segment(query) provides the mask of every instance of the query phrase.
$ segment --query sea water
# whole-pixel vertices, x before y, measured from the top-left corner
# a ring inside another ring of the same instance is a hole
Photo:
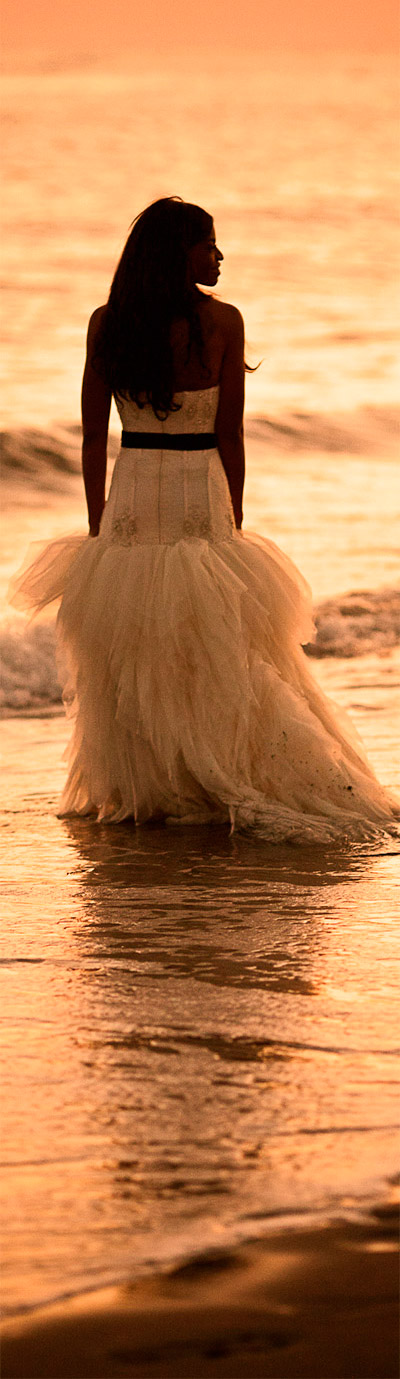
[[[128,57],[112,68],[32,62],[4,79],[7,215],[3,239],[5,286],[3,548],[0,576],[4,771],[2,825],[7,857],[3,871],[4,1175],[3,1250],[7,1267],[5,1302],[10,1311],[166,1264],[207,1246],[233,1243],[290,1221],[358,1214],[393,1181],[396,1167],[396,936],[398,932],[398,848],[394,840],[325,849],[274,847],[218,829],[141,829],[56,818],[68,732],[61,710],[52,621],[30,626],[6,607],[6,583],[31,542],[86,527],[79,464],[79,394],[87,316],[107,296],[111,274],[133,216],[158,195],[178,193],[211,209],[225,259],[219,293],[244,311],[249,362],[261,365],[247,380],[245,526],[271,537],[295,559],[314,588],[317,641],[307,649],[321,685],[351,714],[381,780],[398,789],[399,620],[395,269],[396,220],[394,77],[389,59],[340,55],[314,63],[295,57],[230,58],[211,54],[162,68],[148,57]],[[118,447],[116,414],[111,417],[110,470]]]

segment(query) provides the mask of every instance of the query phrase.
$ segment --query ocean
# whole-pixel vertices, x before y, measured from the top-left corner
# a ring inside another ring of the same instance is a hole
[[[218,293],[244,312],[248,362],[259,367],[247,378],[245,527],[271,537],[295,560],[313,587],[317,639],[307,650],[321,685],[351,714],[381,780],[399,790],[400,593],[398,555],[399,516],[396,111],[395,71],[390,58],[339,54],[314,60],[282,54],[236,55],[198,52],[159,64],[148,54],[125,54],[119,63],[48,61],[38,56],[3,77],[4,182],[3,545],[0,570],[1,732],[4,748],[2,828],[6,846],[3,956],[5,1057],[3,1077],[5,1202],[2,1239],[7,1271],[5,1306],[12,1312],[190,1256],[205,1245],[247,1239],[288,1221],[359,1215],[395,1176],[396,936],[398,932],[398,851],[393,840],[334,849],[276,848],[217,830],[138,830],[59,820],[56,813],[68,733],[59,697],[52,621],[28,625],[7,606],[7,583],[31,543],[86,527],[79,463],[79,399],[87,319],[105,297],[133,216],[159,195],[179,194],[212,210],[224,262]],[[117,415],[112,413],[109,471],[118,449]]]

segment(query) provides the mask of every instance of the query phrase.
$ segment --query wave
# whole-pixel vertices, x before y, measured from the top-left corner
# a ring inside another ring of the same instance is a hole
[[[400,589],[387,589],[370,592],[355,592],[320,602],[314,610],[316,639],[304,649],[310,657],[352,658],[369,653],[384,654],[400,643]],[[2,718],[19,714],[36,716],[53,712],[61,707],[61,691],[58,683],[55,650],[55,621],[24,624],[19,618],[0,627],[0,669],[1,673],[0,712]]]
[[[400,430],[400,408],[394,405],[371,406],[358,407],[353,412],[323,413],[287,412],[278,418],[255,417],[247,420],[246,436],[261,440],[276,449],[298,452],[304,450],[347,455],[351,453],[368,455],[398,453]]]
[[[55,621],[27,625],[22,625],[20,620],[4,624],[0,631],[0,711],[3,717],[22,712],[26,714],[49,710],[61,704],[61,689],[58,681],[55,648]]]
[[[37,489],[48,490],[63,487],[67,478],[80,473],[81,463],[81,428],[79,424],[58,424],[51,431],[35,428],[9,429],[0,433],[2,483],[16,483],[20,479],[32,481]],[[111,434],[109,440],[109,455],[114,458],[119,448],[119,439]]]
[[[316,633],[315,641],[305,648],[309,655],[320,658],[328,656],[350,658],[371,653],[380,654],[388,651],[400,643],[400,587],[369,591],[358,591],[321,601],[314,609]]]
[[[329,414],[325,413],[287,412],[275,417],[248,417],[246,424],[246,437],[261,440],[276,451],[315,451],[347,455],[351,453],[376,454],[397,451],[400,431],[400,408],[387,405],[357,408],[354,412]],[[81,430],[79,424],[57,424],[50,430],[35,428],[9,429],[1,433],[2,474],[4,482],[15,483],[20,478],[31,480],[42,489],[52,489],[62,486],[67,478],[80,472]],[[109,453],[111,458],[115,458],[119,448],[119,437],[111,432],[109,439]]]

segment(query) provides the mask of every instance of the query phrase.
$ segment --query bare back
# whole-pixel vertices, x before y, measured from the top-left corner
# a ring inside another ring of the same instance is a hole
[[[219,441],[226,437],[235,442],[240,435],[243,419],[244,397],[244,330],[242,317],[236,307],[199,293],[199,314],[204,345],[202,361],[193,349],[188,358],[189,325],[187,321],[182,320],[175,323],[171,340],[174,363],[174,377],[176,392],[196,390],[219,385],[220,394],[216,428]]]
[[[174,372],[176,391],[196,390],[217,385],[220,380],[223,358],[225,353],[227,324],[226,315],[226,304],[199,293],[198,309],[203,340],[203,358],[200,359],[196,350],[192,349],[188,358],[189,332],[189,323],[184,319],[176,321],[172,327],[171,338],[174,366]]]

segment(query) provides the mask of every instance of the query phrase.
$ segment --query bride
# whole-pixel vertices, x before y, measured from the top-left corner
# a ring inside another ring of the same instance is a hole
[[[216,244],[213,220],[204,210],[172,196],[151,204],[134,222],[111,287],[108,303],[94,312],[89,325],[82,398],[83,432],[83,471],[89,518],[89,536],[53,541],[17,581],[16,604],[37,610],[61,597],[57,626],[64,697],[75,718],[68,777],[61,803],[61,814],[94,814],[100,820],[230,821],[232,827],[254,828],[268,840],[328,841],[340,837],[363,837],[393,821],[397,808],[377,782],[351,729],[320,692],[308,668],[302,646],[312,635],[310,592],[298,571],[273,543],[254,534],[242,534],[244,362],[244,330],[239,310],[198,289],[216,286],[223,256]],[[122,423],[122,439],[107,501],[105,495],[108,422],[114,395]]]

